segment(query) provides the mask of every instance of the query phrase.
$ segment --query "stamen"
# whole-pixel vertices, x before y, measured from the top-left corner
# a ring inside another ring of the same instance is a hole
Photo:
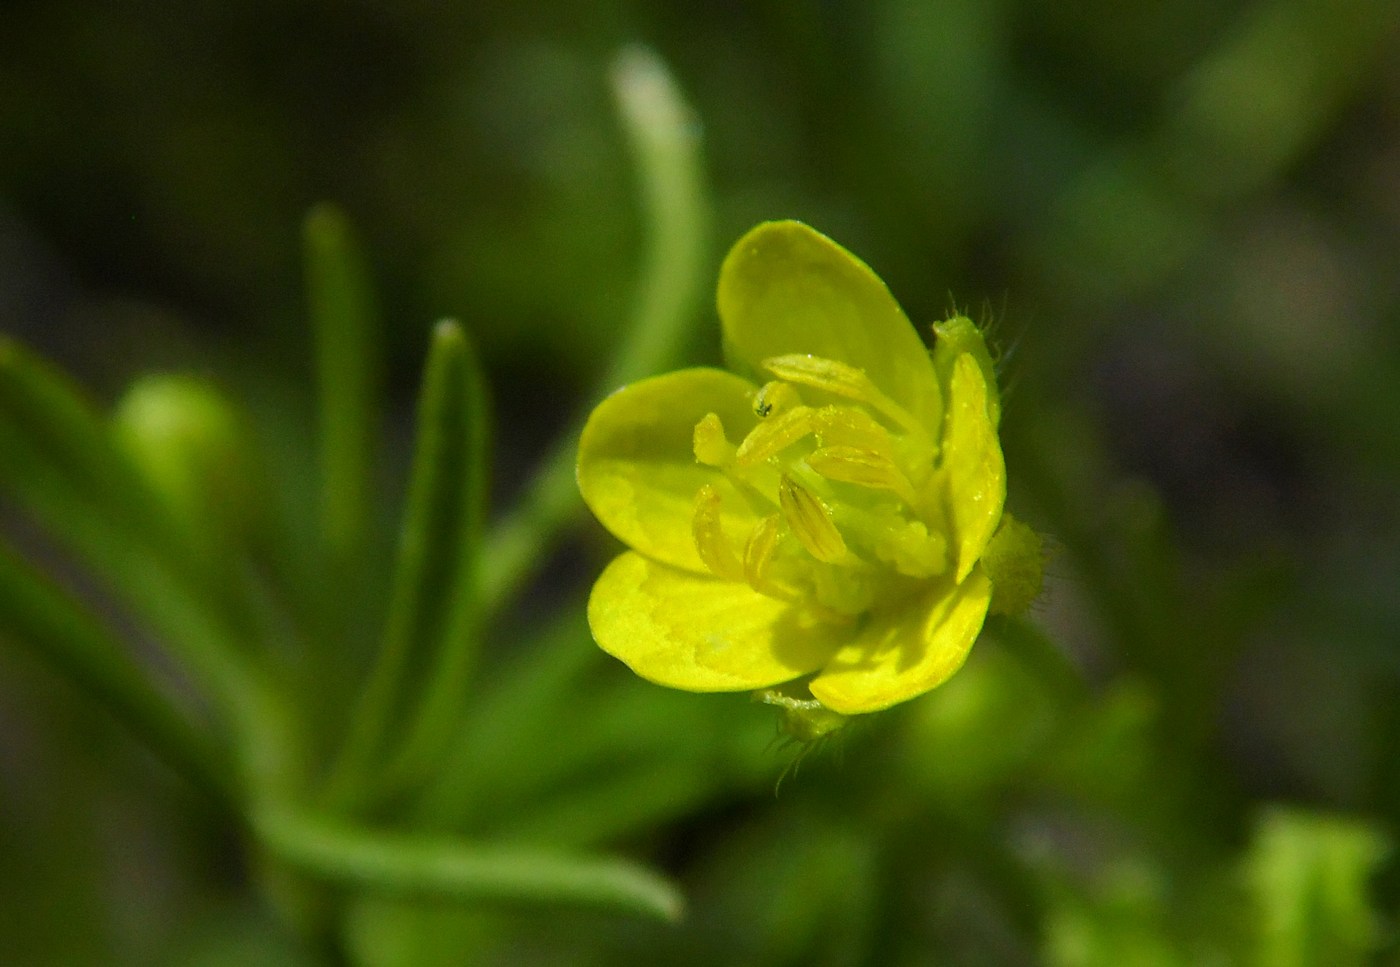
[[[836,563],[847,556],[847,548],[845,542],[833,521],[829,510],[819,498],[791,476],[784,473],[779,486],[779,503],[784,518],[803,547],[816,559],[829,563]]]
[[[758,390],[754,398],[754,412],[761,419],[767,419],[801,404],[800,394],[791,384],[780,381],[770,381]]]
[[[728,441],[724,426],[718,414],[711,412],[704,417],[695,425],[693,433],[693,453],[699,463],[714,467],[724,467],[731,463],[735,457],[736,447]]]
[[[794,600],[795,595],[772,583],[769,578],[771,566],[778,542],[780,521],[778,514],[770,514],[761,520],[755,527],[746,544],[743,562],[743,572],[746,583],[758,593],[780,600]]]
[[[745,578],[744,566],[730,545],[723,531],[721,520],[721,499],[719,493],[713,485],[705,485],[698,491],[692,525],[693,537],[697,551],[702,561],[713,574],[726,580],[741,581]]]
[[[913,433],[925,433],[924,429],[910,413],[879,390],[863,371],[840,362],[809,355],[792,354],[765,359],[761,365],[780,379],[808,386],[866,404],[907,431]]]
[[[815,415],[818,438],[823,446],[841,446],[858,448],[889,456],[895,451],[889,431],[862,408],[848,405],[833,405],[819,408]]]
[[[831,480],[895,493],[911,508],[918,504],[912,484],[889,457],[868,450],[841,446],[829,446],[817,449],[806,458],[806,463],[821,476]]]
[[[811,407],[799,405],[759,423],[738,446],[735,457],[737,464],[742,467],[748,467],[764,461],[814,432]]]

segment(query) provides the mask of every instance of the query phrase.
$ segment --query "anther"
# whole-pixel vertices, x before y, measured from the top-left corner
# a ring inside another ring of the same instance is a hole
[[[791,354],[771,358],[763,361],[762,366],[780,379],[814,388],[863,403],[909,432],[922,434],[924,430],[910,413],[879,390],[863,371],[843,363],[814,356]]]
[[[803,547],[816,559],[828,563],[836,563],[847,556],[846,543],[832,520],[830,512],[818,497],[791,476],[784,473],[779,485],[779,502],[783,517]]]
[[[811,434],[815,428],[812,419],[813,410],[809,407],[799,405],[767,419],[757,425],[738,446],[735,457],[737,464],[742,467],[752,466],[764,461]]]
[[[912,485],[905,475],[889,457],[869,450],[842,446],[830,446],[817,449],[807,456],[806,463],[811,469],[826,479],[894,493],[911,507],[917,506],[917,498]]]
[[[695,509],[692,522],[692,533],[698,555],[709,570],[717,576],[727,580],[740,581],[745,579],[744,566],[727,540],[722,527],[720,494],[713,485],[703,485],[697,494]]]
[[[693,453],[699,463],[714,467],[725,467],[734,460],[736,447],[728,441],[723,423],[717,413],[710,412],[695,425],[693,433]]]
[[[755,415],[764,420],[801,404],[800,394],[791,384],[780,381],[770,381],[758,390],[754,396],[753,407]]]
[[[755,592],[780,600],[793,600],[794,596],[771,582],[769,577],[770,569],[780,534],[780,520],[778,514],[770,514],[762,519],[754,528],[748,539],[744,552],[743,571],[745,581]]]
[[[847,405],[832,405],[819,408],[814,417],[819,441],[824,446],[840,446],[860,448],[888,456],[893,453],[894,448],[890,432],[861,407]]]

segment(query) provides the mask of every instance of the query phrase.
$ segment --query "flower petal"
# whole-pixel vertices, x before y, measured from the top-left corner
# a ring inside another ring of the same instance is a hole
[[[819,669],[849,636],[849,627],[822,622],[795,606],[759,595],[744,584],[691,574],[631,552],[616,557],[597,580],[589,600],[588,617],[593,636],[603,650],[623,661],[638,675],[658,684],[693,691],[738,691],[769,687]]]
[[[718,308],[722,323],[726,356],[737,370],[760,373],[763,360],[793,354],[807,354],[850,365],[864,371],[877,387],[911,413],[924,426],[937,429],[941,414],[940,394],[928,352],[887,287],[870,268],[838,244],[798,221],[760,223],[734,245],[722,266],[718,288]]]
[[[993,535],[1001,519],[1005,497],[1005,465],[997,434],[988,406],[989,394],[982,370],[972,355],[965,353],[957,358],[952,368],[943,453],[957,557],[956,577],[960,581],[968,575]]]
[[[957,586],[944,582],[892,612],[876,617],[855,640],[842,647],[809,686],[811,693],[827,707],[842,714],[872,713],[922,694],[943,683],[962,665],[985,620],[991,593],[990,583],[979,567]]]
[[[720,517],[726,531],[745,535],[759,518],[749,508],[748,500],[720,470],[696,462],[693,451],[695,425],[709,413],[717,413],[731,440],[741,439],[756,422],[749,398],[756,388],[744,379],[719,369],[697,368],[670,373],[628,385],[600,402],[591,415],[580,437],[577,479],[585,503],[605,527],[630,547],[666,563],[701,573],[707,572],[695,548],[692,526],[697,494],[708,483],[720,494]]]

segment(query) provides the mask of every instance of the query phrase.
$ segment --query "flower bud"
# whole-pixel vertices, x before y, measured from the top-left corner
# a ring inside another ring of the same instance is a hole
[[[256,502],[250,443],[247,431],[234,407],[206,382],[191,377],[154,374],[137,380],[120,400],[113,415],[113,431],[117,439],[176,518],[195,531],[215,526],[222,530],[238,531],[256,514]]]

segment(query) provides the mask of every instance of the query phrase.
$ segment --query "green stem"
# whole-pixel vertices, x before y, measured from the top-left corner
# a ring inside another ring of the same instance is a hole
[[[678,352],[700,300],[709,250],[710,216],[703,181],[698,124],[661,60],[646,48],[628,47],[615,58],[612,74],[614,95],[637,169],[647,231],[647,248],[629,331],[594,397],[600,397],[626,383],[666,367]],[[524,584],[559,533],[582,509],[575,481],[576,445],[584,421],[580,417],[569,426],[538,470],[529,489],[512,513],[498,524],[489,536],[480,589],[483,613],[492,614]]]
[[[580,905],[646,915],[670,921],[679,919],[685,902],[673,884],[644,868],[623,860],[504,846],[489,846],[445,838],[370,830],[275,805],[256,810],[251,818],[255,834],[274,856],[304,873],[329,882],[393,896],[474,902],[489,901]]]

